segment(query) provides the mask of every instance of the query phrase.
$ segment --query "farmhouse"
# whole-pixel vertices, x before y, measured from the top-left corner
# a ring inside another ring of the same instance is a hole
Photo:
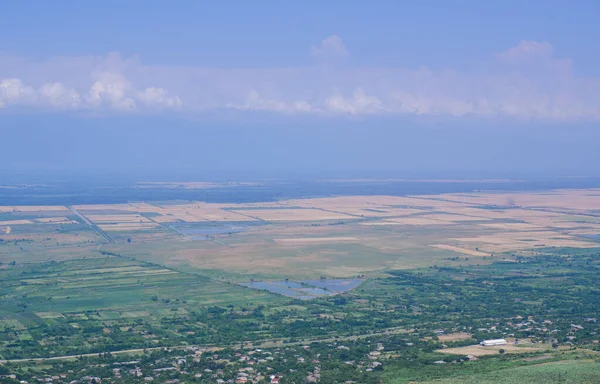
[[[504,339],[494,339],[490,340],[484,340],[479,343],[483,346],[489,346],[506,345],[507,343],[508,342]]]

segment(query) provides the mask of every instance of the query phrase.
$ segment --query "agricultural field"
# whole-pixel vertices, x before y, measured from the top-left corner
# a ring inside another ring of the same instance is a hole
[[[51,354],[55,351],[72,352],[83,349],[94,348],[112,340],[111,333],[118,329],[130,327],[139,319],[151,319],[148,325],[161,328],[161,319],[179,315],[185,315],[196,307],[261,305],[283,301],[280,296],[169,269],[160,266],[112,256],[103,255],[95,258],[8,266],[0,270],[1,289],[0,332],[7,334],[18,332],[21,339],[39,343],[23,345],[19,347],[11,346],[10,338],[0,341],[0,356],[26,356],[30,347],[40,354]],[[69,330],[69,337],[57,339],[41,332],[49,327]],[[163,329],[162,340],[182,338],[174,328]],[[101,336],[86,340],[86,329],[93,329],[103,324]],[[143,338],[138,337],[137,342],[146,345]],[[155,336],[149,339],[159,339]]]
[[[364,383],[431,382],[454,380],[471,371],[483,383],[487,373],[506,372],[507,383],[519,374],[566,378],[544,366],[567,365],[584,376],[596,364],[600,335],[597,321],[600,296],[595,281],[600,264],[600,189],[533,192],[480,192],[401,196],[374,195],[326,197],[242,203],[210,203],[198,201],[157,201],[105,204],[0,207],[0,351],[0,377],[7,362],[27,364],[49,357],[61,359],[81,355],[130,353],[147,354],[167,347],[166,355],[194,346],[240,352],[265,348],[287,356],[286,348],[301,346],[306,359],[320,361],[315,351],[338,360],[322,363],[322,382],[327,382],[328,373],[343,371],[347,380]],[[489,338],[506,338],[510,343],[503,347],[481,347],[478,342]],[[211,185],[191,184],[179,187],[191,191],[217,188]],[[299,363],[291,368],[315,376]],[[58,367],[50,363],[49,368],[30,368],[48,373]],[[214,377],[195,380],[189,382],[214,382]],[[139,188],[163,188],[149,183]],[[284,358],[280,366],[290,368]]]
[[[144,203],[74,206],[77,210],[114,241],[103,246],[105,250],[172,267],[202,270],[224,270],[236,275],[275,278],[313,278],[316,274],[334,278],[350,278],[360,274],[379,275],[389,268],[409,268],[447,264],[451,258],[463,258],[465,263],[486,263],[493,257],[510,257],[514,254],[525,255],[538,254],[542,249],[556,247],[593,248],[599,244],[595,237],[600,231],[600,197],[597,190],[561,190],[541,193],[481,193],[410,196],[350,196],[323,198],[283,200],[274,202],[238,204],[212,204],[199,202],[182,204]],[[586,204],[587,210],[582,210],[582,201]]]
[[[313,278],[316,274],[329,277],[349,278],[361,274],[378,275],[389,269],[444,265],[452,258],[463,258],[466,263],[487,263],[493,257],[539,254],[542,249],[556,247],[597,248],[600,229],[600,191],[589,190],[561,190],[531,193],[473,193],[407,196],[349,196],[283,200],[272,202],[231,204],[195,202],[109,204],[62,206],[0,206],[0,225],[1,233],[0,260],[12,262],[18,251],[30,253],[35,260],[42,260],[45,252],[52,261],[54,248],[78,247],[83,255],[100,246],[104,250],[141,260],[173,267],[200,270],[223,270],[238,275],[290,278]],[[63,258],[76,256],[69,252]]]
[[[0,354],[0,373],[8,367],[28,379],[59,373],[74,380],[82,377],[81,365],[95,366],[98,377],[111,378],[113,364],[135,360],[147,376],[164,379],[187,378],[192,382],[211,383],[215,378],[191,375],[221,366],[223,379],[234,378],[252,361],[258,373],[270,366],[291,383],[315,374],[315,365],[322,382],[333,383],[341,377],[362,383],[459,382],[467,377],[483,380],[515,380],[519,373],[546,378],[544,382],[559,383],[576,376],[593,382],[597,376],[600,330],[597,318],[600,294],[594,283],[600,266],[600,251],[561,249],[547,255],[520,257],[518,262],[496,260],[489,264],[388,271],[389,276],[357,281],[318,279],[304,284],[324,287],[341,293],[303,300],[223,282],[117,256],[104,255],[96,260],[76,260],[25,267],[11,266],[3,270],[2,300],[9,306],[3,306]],[[177,376],[155,372],[153,365],[162,359],[180,361],[183,355],[187,363],[165,364]],[[508,345],[489,347],[478,346],[478,340],[505,337]],[[302,283],[274,281],[270,284],[300,289]],[[123,373],[124,383],[139,381],[130,373]],[[43,360],[42,356],[55,356],[57,360]],[[264,356],[281,356],[273,362]],[[98,295],[106,290],[105,303]],[[215,365],[215,355],[219,356],[220,365]]]

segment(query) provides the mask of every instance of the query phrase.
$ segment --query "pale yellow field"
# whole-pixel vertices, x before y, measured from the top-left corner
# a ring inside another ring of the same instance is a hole
[[[446,334],[438,336],[439,341],[453,341],[471,339],[471,334],[463,332],[456,332],[458,333],[454,333]]]
[[[453,223],[438,220],[434,220],[425,218],[421,216],[416,217],[412,217],[404,219],[389,219],[371,222],[360,223],[361,225],[370,226],[395,226],[402,225],[419,226],[442,225],[450,225]]]
[[[588,190],[559,190],[542,193],[492,193],[446,194],[439,196],[449,201],[471,204],[488,205],[515,206],[526,207],[564,208],[576,211],[579,210],[586,211],[600,209],[600,198],[598,190],[592,189]]]
[[[387,205],[404,206],[408,208],[415,207],[426,208],[438,210],[444,210],[449,208],[458,207],[458,208],[466,206],[467,204],[457,201],[451,201],[440,199],[436,196],[418,196],[408,197],[386,196],[375,196],[375,201],[380,204]]]
[[[447,250],[453,251],[455,252],[473,256],[489,256],[489,254],[472,249],[468,249],[449,245],[437,244],[433,245],[430,246],[432,247]]]
[[[406,224],[399,222],[395,222],[387,220],[378,220],[380,221],[363,222],[358,224],[365,226],[387,226],[402,225],[406,225]]]
[[[29,251],[41,250],[38,257],[78,257],[79,249],[90,247],[89,252],[98,252],[99,243],[105,250],[168,265],[189,265],[194,267],[231,270],[242,274],[257,273],[347,276],[368,273],[381,273],[388,269],[423,267],[433,265],[456,265],[448,257],[448,251],[470,256],[478,263],[489,262],[477,257],[492,255],[510,259],[513,252],[535,256],[542,248],[553,247],[600,248],[600,243],[581,237],[600,233],[600,201],[600,190],[560,190],[547,192],[524,192],[504,193],[482,192],[419,196],[347,196],[237,204],[217,204],[202,202],[187,202],[183,204],[157,204],[139,203],[96,205],[81,205],[75,207],[114,240],[109,245],[103,236],[87,226],[77,227],[77,231],[47,225],[47,230],[42,228],[45,223],[65,223],[69,221],[66,207],[0,207],[4,221],[0,222],[0,231],[5,242],[3,258],[22,247]],[[248,224],[244,231],[201,237],[187,236],[164,227],[183,221],[190,228],[226,228]],[[25,240],[32,243],[9,244],[10,240]],[[18,224],[39,225],[36,230],[28,233],[29,226]],[[134,241],[123,244],[129,237]],[[189,184],[200,189],[200,184]]]
[[[489,220],[488,218],[463,215],[453,214],[430,214],[423,217],[433,220],[437,220],[449,222],[455,222],[476,221],[484,221]]]
[[[395,223],[410,225],[436,225],[440,221],[447,222],[490,221],[497,219],[509,219],[522,221],[522,223],[490,223],[490,228],[522,230],[533,230],[537,227],[553,226],[561,228],[580,228],[585,224],[565,220],[562,213],[534,210],[530,207],[549,205],[555,207],[561,204],[564,209],[571,211],[581,208],[582,204],[594,204],[599,198],[586,191],[574,191],[576,198],[564,198],[570,193],[562,191],[548,194],[529,194],[525,193],[503,194],[488,193],[406,197],[388,196],[351,196],[309,199],[297,199],[278,202],[242,204],[236,206],[255,209],[235,210],[236,204],[210,204],[201,202],[189,204],[160,206],[143,203],[76,206],[82,210],[117,210],[125,212],[150,212],[159,214],[151,219],[159,223],[212,221],[216,222],[261,220],[268,221],[300,221],[341,220],[351,218],[386,218]],[[477,204],[492,204],[505,205],[507,201],[513,203],[517,197],[527,209],[520,208],[496,210],[479,208]],[[430,215],[417,219],[409,218],[398,220],[396,218],[427,213]],[[585,203],[581,203],[581,197],[586,198]],[[290,209],[276,209],[278,207],[289,207]],[[103,220],[94,216],[93,220],[109,221]],[[382,225],[393,225],[384,221]],[[295,206],[308,209],[294,209]],[[274,209],[257,209],[269,207]]]
[[[382,206],[360,206],[356,207],[344,206],[334,206],[326,208],[324,207],[321,209],[327,209],[346,214],[358,217],[373,218],[382,218],[402,216],[407,216],[422,213],[424,211],[415,209],[394,208]]]
[[[6,221],[0,221],[0,226],[19,225],[29,224],[33,224],[33,222],[29,220],[10,220]]]
[[[93,205],[80,205],[72,206],[76,209],[80,211],[105,211],[109,210],[114,211],[114,210],[119,211],[125,211],[136,212],[135,207],[130,204],[97,204]]]
[[[444,208],[443,211],[448,213],[476,217],[492,219],[504,219],[511,218],[503,211],[477,208],[472,206],[466,206],[452,207]]]
[[[338,197],[307,199],[298,199],[282,202],[292,207],[315,208],[334,211],[358,216],[371,217],[401,216],[419,213],[423,213],[422,206],[432,206],[427,201],[393,196],[345,196]]]
[[[67,207],[61,206],[0,206],[0,212],[36,212],[57,211],[68,211]]]
[[[344,214],[316,209],[309,209],[264,209],[256,210],[250,209],[237,212],[238,213],[252,217],[255,217],[265,221],[309,221],[332,220],[344,220],[353,219],[354,217]]]
[[[187,214],[178,214],[174,215],[169,213],[168,215],[158,216],[152,218],[152,220],[158,223],[165,223],[186,222],[200,222],[207,221],[199,217]]]
[[[591,248],[598,247],[598,243],[588,241],[572,236],[566,236],[556,232],[548,231],[544,232],[500,232],[492,234],[465,238],[455,238],[450,240],[466,243],[484,244],[478,247],[488,252],[498,252],[522,249],[529,249],[539,247],[562,247]]]
[[[153,229],[159,227],[159,225],[155,223],[151,222],[141,223],[136,223],[122,222],[124,223],[100,224],[97,226],[104,231],[133,231],[149,229]]]
[[[111,214],[109,215],[85,215],[88,219],[95,223],[148,223],[152,221],[143,216],[136,214],[121,214],[117,215]]]
[[[533,224],[525,223],[493,223],[489,224],[487,223],[485,224],[480,224],[481,226],[494,229],[508,230],[519,231],[537,231],[549,229],[545,227]]]
[[[20,240],[30,241],[35,244],[46,245],[55,245],[57,242],[65,245],[86,243],[86,242],[98,240],[97,236],[93,231],[89,231],[80,233],[71,233],[58,232],[51,230],[53,236],[49,237],[47,232],[20,233],[16,233],[13,231],[1,237],[7,242],[11,241]],[[45,224],[38,224],[41,226],[45,226]]]
[[[288,245],[300,244],[304,245],[325,243],[348,242],[358,242],[358,239],[354,237],[323,237],[319,238],[315,237],[310,238],[291,238],[275,239],[276,242],[283,244],[290,244]]]
[[[437,350],[440,353],[460,355],[471,355],[475,356],[494,355],[498,355],[500,350],[503,349],[507,354],[512,353],[519,353],[538,352],[552,349],[550,345],[538,347],[533,347],[532,344],[520,345],[516,345],[509,343],[509,344],[498,346],[489,346],[485,347],[477,344],[477,345],[468,346],[453,348],[448,348]]]
[[[71,220],[65,217],[53,217],[49,218],[39,218],[34,220],[39,223],[54,224],[76,224],[79,222],[72,220]]]
[[[201,214],[202,219],[209,221],[223,222],[248,221],[254,221],[257,219],[244,215],[244,212],[234,212],[222,210],[217,212],[211,213],[207,212]]]
[[[282,203],[292,207],[315,208],[339,212],[350,215],[366,217],[378,217],[403,216],[422,213],[423,210],[391,206],[372,201],[381,198],[372,196],[344,196],[346,197],[326,198],[287,201]]]
[[[389,222],[400,224],[416,226],[441,225],[452,225],[452,223],[450,222],[439,220],[428,218],[428,216],[408,216],[410,217],[396,218],[388,219]]]
[[[179,221],[190,222],[217,221],[216,222],[252,221],[257,220],[246,216],[242,213],[237,213],[222,209],[223,205],[202,203],[183,205],[160,206],[155,208],[153,212],[163,215],[152,218],[157,222],[175,222]]]

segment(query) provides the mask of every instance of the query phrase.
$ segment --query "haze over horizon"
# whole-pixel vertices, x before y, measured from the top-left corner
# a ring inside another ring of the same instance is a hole
[[[600,176],[600,55],[598,51],[600,6],[596,1],[508,2],[494,4],[466,1],[391,2],[380,1],[366,5],[341,3],[266,4],[204,5],[189,0],[175,5],[157,1],[104,2],[101,7],[70,1],[55,3],[6,2],[0,6],[4,19],[0,26],[0,133],[5,144],[0,152],[0,169],[11,171],[131,172],[172,171],[198,175],[223,172],[268,175],[296,174],[306,175],[442,177]]]

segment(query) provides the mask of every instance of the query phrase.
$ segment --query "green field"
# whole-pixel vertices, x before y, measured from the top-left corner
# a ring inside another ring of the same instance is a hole
[[[595,241],[577,236],[580,230],[592,233],[598,224],[579,209],[567,206],[499,208],[479,201],[504,198],[476,193],[462,196],[413,197],[368,196],[220,206],[196,202],[84,206],[78,213],[95,221],[88,221],[70,210],[48,212],[27,210],[1,212],[0,252],[0,377],[9,367],[31,382],[40,378],[30,372],[64,373],[67,360],[73,369],[87,369],[87,358],[98,375],[113,375],[108,368],[132,354],[141,354],[145,372],[153,372],[157,360],[177,370],[170,377],[162,372],[160,378],[215,383],[213,375],[190,376],[194,373],[223,370],[232,381],[248,359],[237,360],[265,348],[274,359],[256,359],[255,365],[287,372],[281,383],[306,382],[318,365],[321,383],[355,382],[363,384],[425,382],[539,382],[597,382],[600,292],[596,283],[600,265],[600,248]],[[300,300],[241,286],[240,282],[322,280],[359,277],[363,283],[346,293],[306,300]],[[481,350],[480,339],[507,338],[507,350]],[[222,350],[227,357],[200,358],[188,349],[192,347]],[[77,222],[69,224],[43,223],[44,219],[64,217]],[[236,211],[253,214],[247,221],[235,221]],[[552,204],[560,204],[570,193],[552,195]],[[167,361],[187,353],[186,363]],[[143,379],[131,375],[124,383],[136,383]],[[84,374],[75,373],[68,378],[80,379]],[[542,195],[526,198],[535,203]],[[48,364],[48,357],[57,358],[56,363]],[[193,363],[194,371],[183,366]]]
[[[438,380],[428,382],[431,384],[492,384],[541,383],[556,384],[562,383],[571,384],[594,384],[600,382],[600,363],[587,361],[559,361],[551,363],[505,369],[491,372]],[[395,381],[391,380],[389,384],[400,383],[402,381]]]
[[[137,261],[99,254],[97,258],[10,266],[0,269],[0,298],[2,302],[0,309],[0,356],[25,357],[32,354],[43,356],[104,348],[113,349],[119,344],[130,343],[135,346],[153,345],[159,341],[167,343],[182,343],[177,325],[170,328],[164,320],[184,316],[198,308],[228,305],[234,307],[254,306],[281,302],[285,300],[280,296],[165,268]],[[116,337],[124,340],[115,341],[115,334],[120,328],[139,325],[138,320],[143,320],[147,326],[158,328],[155,337],[144,340],[138,331],[128,339],[126,334]],[[108,327],[114,329],[89,338],[88,331]],[[59,335],[67,332],[69,336],[54,338],[48,327],[52,327]],[[28,343],[13,344],[15,339],[33,341]]]

